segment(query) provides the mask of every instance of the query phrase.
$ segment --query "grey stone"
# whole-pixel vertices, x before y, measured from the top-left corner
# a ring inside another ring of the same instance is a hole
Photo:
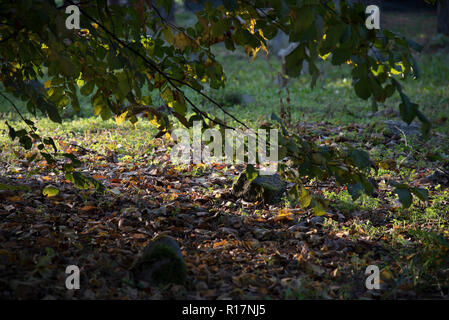
[[[431,183],[440,184],[440,185],[445,187],[449,186],[449,170],[435,169],[434,173],[419,180],[422,183]]]
[[[288,228],[289,231],[293,232],[297,231],[304,232],[309,230],[309,228],[307,226],[305,221],[301,221],[301,222]]]
[[[186,266],[180,247],[176,240],[168,236],[159,236],[152,240],[142,251],[137,258],[132,268],[131,268],[137,281],[144,281],[155,285],[172,283],[181,284],[185,282],[187,274]]]
[[[324,222],[324,217],[320,216],[316,216],[312,218],[311,217],[310,222],[316,225],[322,225]]]
[[[398,135],[402,136],[404,134],[407,136],[420,135],[421,133],[421,126],[418,122],[413,122],[409,125],[403,121],[387,120],[383,122],[391,132],[393,136]]]
[[[263,176],[261,175],[252,181],[248,181],[247,177],[245,172],[242,172],[233,186],[233,194],[238,197],[243,199],[249,202],[262,201],[267,204],[274,204],[280,202],[282,196],[286,189],[286,183],[282,180],[278,174]]]

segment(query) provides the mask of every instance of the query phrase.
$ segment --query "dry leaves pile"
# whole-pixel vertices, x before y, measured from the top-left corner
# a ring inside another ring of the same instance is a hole
[[[0,183],[16,186],[16,190],[0,190],[0,297],[6,299],[55,299],[67,298],[90,299],[222,299],[347,298],[375,298],[379,293],[366,291],[364,272],[367,264],[386,264],[392,254],[385,245],[388,235],[374,240],[363,231],[349,228],[356,219],[369,219],[375,224],[391,228],[387,213],[395,208],[380,208],[372,212],[341,213],[331,208],[324,217],[314,217],[311,212],[295,208],[286,208],[284,204],[273,207],[232,198],[230,190],[233,179],[243,168],[223,165],[176,168],[171,165],[162,145],[151,158],[158,161],[158,165],[146,165],[129,160],[120,163],[113,155],[103,156],[72,147],[71,151],[85,160],[85,171],[109,188],[107,195],[100,195],[90,190],[78,190],[61,176],[50,174],[45,163],[41,163],[40,173],[24,180],[29,169],[25,161],[11,169],[5,165],[1,170],[9,173],[8,179],[1,178]],[[162,232],[179,240],[188,268],[188,281],[184,286],[174,285],[142,288],[134,281],[129,269],[138,252],[151,239]],[[79,266],[81,273],[81,290],[73,291],[65,289],[65,267],[73,264]],[[41,190],[50,185],[60,191],[44,196]],[[414,296],[406,287],[396,292],[400,296]],[[384,271],[384,285],[388,287],[388,271]],[[328,190],[339,191],[335,186],[328,186]],[[328,228],[332,224],[337,224],[339,228]],[[393,263],[391,269],[393,274],[395,267]]]

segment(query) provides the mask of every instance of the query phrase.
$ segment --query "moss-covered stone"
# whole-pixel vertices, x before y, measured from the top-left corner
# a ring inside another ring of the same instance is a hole
[[[151,241],[142,251],[132,268],[132,270],[137,280],[144,281],[148,283],[157,285],[170,283],[181,284],[185,282],[187,275],[187,268],[179,246],[175,239],[168,236],[160,236]]]
[[[238,197],[242,198],[246,201],[250,202],[261,201],[268,204],[273,204],[277,203],[281,201],[282,196],[286,189],[286,183],[279,178],[281,177],[277,174],[273,175],[265,176],[260,175],[255,179],[250,182],[247,178],[245,172],[243,172],[236,181],[233,186],[233,194]]]

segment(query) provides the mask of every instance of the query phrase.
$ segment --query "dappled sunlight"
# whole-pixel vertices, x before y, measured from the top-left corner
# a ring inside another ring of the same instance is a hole
[[[335,7],[333,1],[213,1],[215,5],[181,1],[136,1],[132,6],[120,1],[99,0],[87,5],[71,5],[73,13],[63,11],[72,2],[57,0],[58,7],[51,1],[22,1],[5,4],[0,26],[0,299],[173,299],[177,300],[380,299],[446,299],[449,295],[449,54],[449,38],[436,35],[436,13],[429,10],[381,11],[381,29],[365,23],[363,5]],[[66,283],[68,265],[82,273],[78,291]],[[17,24],[27,18],[33,23]]]

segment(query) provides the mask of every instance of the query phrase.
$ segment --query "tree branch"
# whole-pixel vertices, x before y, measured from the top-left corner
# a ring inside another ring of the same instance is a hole
[[[185,85],[204,97],[215,105],[219,107],[223,112],[229,116],[238,123],[248,129],[250,128],[246,124],[239,120],[234,116],[224,109],[220,104],[210,97],[194,87],[188,83],[171,77],[164,72],[153,62],[145,56],[130,46],[124,41],[119,38],[102,24],[94,18],[88,14],[80,7],[80,12],[90,20],[95,23],[117,42],[121,45],[129,50],[144,61],[154,70],[165,78],[170,85],[178,91],[181,92],[183,91],[174,83],[175,81],[181,84]],[[204,116],[208,119],[220,125],[224,125],[222,123],[218,123],[205,114],[205,112],[199,109],[189,98],[185,97],[186,101],[191,105],[194,110]],[[69,0],[69,4],[70,3],[74,4],[73,1]],[[233,129],[232,127],[226,126],[228,128]]]

